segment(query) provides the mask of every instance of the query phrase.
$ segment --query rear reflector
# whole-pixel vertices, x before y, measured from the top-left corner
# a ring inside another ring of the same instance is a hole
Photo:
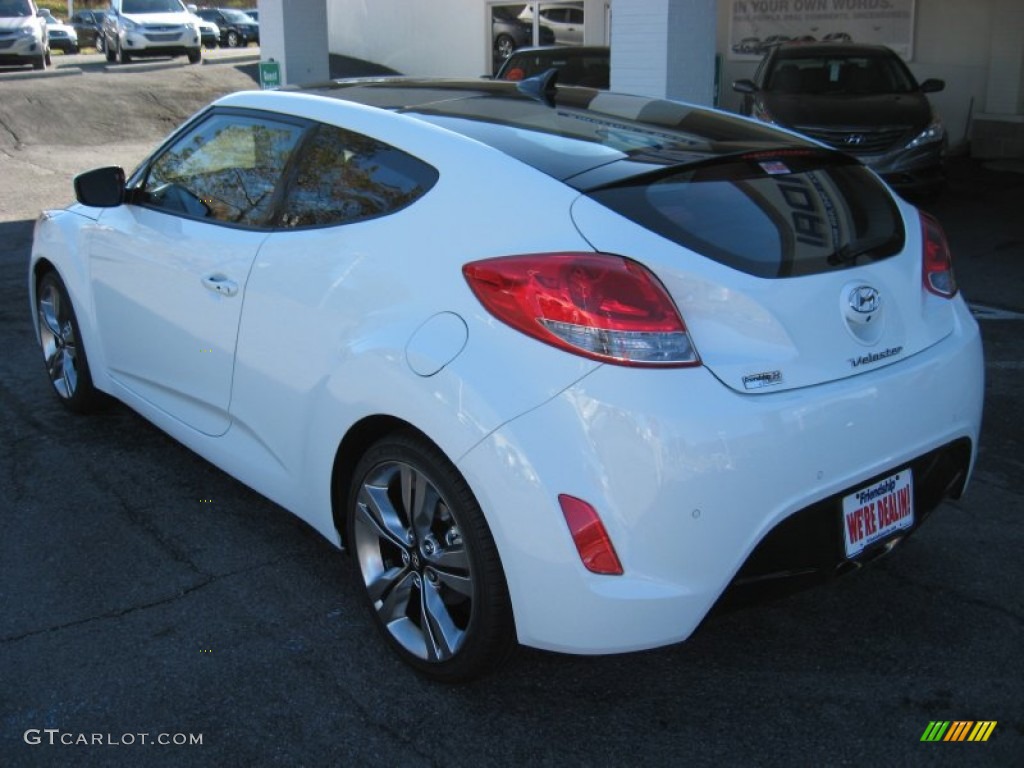
[[[477,298],[491,314],[512,327],[553,346],[600,361],[632,366],[681,367],[701,364],[681,316],[664,287],[649,270],[638,263],[619,256],[597,253],[551,253],[496,258],[465,264],[463,274]]]
[[[921,211],[923,249],[923,271],[922,275],[924,287],[932,293],[945,298],[953,298],[959,289],[953,272],[951,255],[943,229],[936,219]]]
[[[564,516],[583,565],[590,571],[597,574],[616,575],[623,575],[623,569],[602,521],[593,507],[580,499],[562,493],[558,498]]]

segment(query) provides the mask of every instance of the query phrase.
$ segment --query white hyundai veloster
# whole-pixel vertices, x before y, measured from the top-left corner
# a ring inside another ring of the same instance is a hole
[[[901,199],[856,160],[807,139],[732,115],[674,102],[554,85],[549,75],[519,83],[392,80],[342,82],[295,90],[238,93],[221,99],[184,124],[128,177],[118,168],[97,169],[75,179],[77,203],[39,217],[28,281],[38,337],[52,387],[71,410],[88,410],[107,395],[122,401],[193,450],[297,515],[351,554],[357,583],[389,646],[421,672],[441,680],[465,680],[497,665],[516,641],[539,648],[590,654],[632,651],[683,641],[721,598],[752,586],[838,573],[891,549],[947,497],[963,493],[976,455],[982,408],[983,364],[979,330],[958,290],[940,225]]]

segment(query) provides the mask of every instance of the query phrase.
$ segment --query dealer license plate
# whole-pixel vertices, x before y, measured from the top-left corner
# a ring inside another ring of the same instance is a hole
[[[911,469],[905,469],[869,486],[843,497],[843,527],[846,556],[850,558],[855,557],[870,545],[891,535],[897,531],[911,527],[914,521],[913,479]]]

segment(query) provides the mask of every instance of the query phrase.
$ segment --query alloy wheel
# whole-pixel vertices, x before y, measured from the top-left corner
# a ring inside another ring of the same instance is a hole
[[[41,341],[45,364],[53,387],[62,398],[69,399],[73,397],[78,388],[78,342],[71,316],[70,307],[59,287],[54,282],[46,282],[41,287],[38,303],[38,312]]]
[[[398,645],[417,658],[430,662],[444,662],[458,653],[465,639],[474,608],[474,576],[469,556],[453,509],[428,475],[416,467],[402,461],[388,461],[376,465],[362,480],[354,512],[354,550],[369,598],[383,626]]]

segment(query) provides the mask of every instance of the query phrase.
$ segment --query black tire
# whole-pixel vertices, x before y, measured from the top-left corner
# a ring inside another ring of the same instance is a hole
[[[346,542],[367,606],[389,647],[404,661],[425,676],[440,682],[464,682],[486,673],[502,662],[514,646],[514,623],[505,578],[496,547],[478,503],[461,474],[438,448],[411,430],[382,438],[364,454],[354,473],[346,508]]]
[[[197,49],[191,50],[187,53],[189,64],[199,64],[202,58],[202,54],[201,49]]]
[[[104,35],[101,34],[96,37],[95,46],[97,53],[105,53],[105,40]]]
[[[124,50],[119,41],[117,45],[116,55],[116,59],[118,63],[123,65],[131,62],[131,56],[128,52]]]
[[[116,46],[112,46],[105,39],[104,46],[104,51],[107,63],[114,63],[116,60]]]
[[[36,311],[40,329],[40,339],[44,362],[53,389],[64,405],[72,411],[82,413],[94,410],[103,403],[103,397],[93,386],[86,352],[75,313],[65,285],[57,273],[51,270],[41,275],[36,288]]]
[[[242,45],[242,39],[238,33],[233,30],[228,30],[226,37],[226,42],[228,47],[234,48]]]
[[[48,45],[44,54],[44,61],[46,67],[52,66],[52,62],[51,51]]]
[[[44,56],[45,55],[41,54],[33,59],[32,66],[34,70],[45,70],[46,66],[46,61]]]

